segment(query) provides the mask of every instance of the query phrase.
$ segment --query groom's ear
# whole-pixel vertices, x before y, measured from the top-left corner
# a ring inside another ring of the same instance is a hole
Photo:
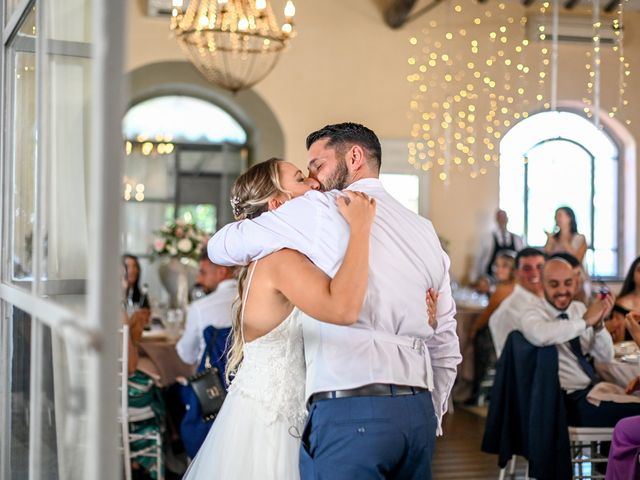
[[[349,151],[347,155],[347,162],[349,166],[351,171],[356,171],[360,169],[366,162],[365,152],[361,146],[357,145],[353,145]]]

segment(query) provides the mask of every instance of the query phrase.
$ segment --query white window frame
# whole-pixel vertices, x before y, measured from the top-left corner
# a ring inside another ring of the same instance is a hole
[[[611,119],[605,112],[601,112],[600,121],[604,134],[610,138],[618,149],[618,196],[617,200],[618,210],[617,224],[618,228],[618,254],[617,265],[618,275],[611,278],[602,276],[601,280],[618,280],[624,277],[626,270],[635,258],[636,252],[637,201],[636,178],[636,151],[635,142],[629,131],[616,119]],[[584,117],[584,106],[582,102],[567,100],[558,103],[558,111],[569,113]],[[563,138],[561,140],[571,142],[579,146],[592,156],[591,152],[582,145],[569,138]],[[524,203],[524,212],[526,217],[527,199],[525,194]],[[508,205],[500,204],[501,208],[508,209]],[[524,178],[525,186],[526,193],[526,178]]]
[[[85,478],[104,480],[121,478],[121,464],[118,452],[118,324],[120,318],[118,280],[120,237],[120,196],[122,164],[121,122],[124,111],[124,84],[125,12],[127,7],[124,0],[92,1],[92,45],[99,48],[91,48],[92,76],[91,159],[88,265],[86,283],[86,309],[80,312],[73,310],[37,293],[45,290],[41,280],[41,251],[43,226],[46,213],[42,188],[46,188],[46,167],[42,124],[43,110],[47,108],[43,82],[47,51],[60,53],[59,47],[70,55],[82,56],[84,44],[62,46],[46,40],[43,34],[47,8],[55,8],[53,0],[23,0],[5,22],[5,1],[0,3],[0,19],[3,27],[3,47],[0,54],[2,98],[1,112],[5,111],[5,98],[12,98],[6,90],[7,60],[5,52],[13,36],[32,7],[36,5],[36,124],[38,143],[36,158],[34,247],[33,252],[33,279],[29,291],[10,284],[12,255],[7,229],[13,212],[8,211],[12,192],[8,169],[13,161],[7,148],[7,140],[13,132],[11,123],[5,124],[0,139],[0,183],[2,190],[0,268],[0,301],[20,309],[31,316],[31,337],[29,480],[42,479],[40,442],[42,403],[40,387],[42,376],[42,349],[38,348],[42,341],[44,328],[48,327],[68,343],[88,350],[86,414],[88,419],[86,454],[83,474]],[[2,352],[0,368],[0,480],[12,478],[8,462],[11,447],[10,410],[10,385],[11,333],[6,311],[0,313],[0,344]]]

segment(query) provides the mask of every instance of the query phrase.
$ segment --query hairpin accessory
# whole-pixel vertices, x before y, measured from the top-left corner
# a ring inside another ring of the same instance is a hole
[[[235,217],[237,217],[241,214],[241,210],[240,205],[241,201],[239,197],[237,196],[233,196],[235,197],[231,197],[230,201],[232,208],[233,213]]]

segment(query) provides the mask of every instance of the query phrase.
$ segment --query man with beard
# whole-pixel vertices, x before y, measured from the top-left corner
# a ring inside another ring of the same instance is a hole
[[[238,291],[235,275],[235,269],[212,263],[205,253],[199,261],[199,271],[195,282],[205,291],[206,296],[195,301],[189,305],[184,333],[176,346],[176,350],[182,361],[188,364],[199,362],[204,352],[205,346],[203,331],[208,326],[212,326],[217,329],[230,329],[234,312],[232,306]]]
[[[455,310],[449,283],[449,261],[430,222],[406,209],[384,189],[378,177],[381,163],[381,146],[374,132],[358,123],[345,123],[327,126],[309,135],[307,141],[309,174],[322,185],[324,192],[312,191],[254,219],[227,225],[209,241],[209,254],[214,262],[226,265],[246,264],[283,248],[295,249],[306,255],[330,277],[334,275],[342,261],[349,236],[347,225],[336,207],[336,199],[344,188],[364,192],[376,200],[377,212],[371,232],[368,289],[357,324],[348,327],[331,325],[308,318],[303,319],[305,355],[307,366],[306,393],[309,417],[301,439],[300,463],[302,479],[431,478],[431,461],[434,443],[461,357],[456,333]],[[435,326],[428,323],[425,308],[425,294],[431,287],[439,293]]]
[[[542,275],[544,298],[523,313],[522,332],[527,340],[534,345],[539,346],[556,345],[558,352],[558,373],[560,385],[565,394],[568,413],[568,424],[572,426],[601,427],[613,427],[617,421],[628,416],[640,414],[640,404],[603,401],[597,407],[587,400],[587,395],[593,386],[599,381],[592,366],[585,356],[589,353],[596,361],[609,362],[614,358],[613,341],[602,323],[613,307],[613,299],[611,294],[604,295],[593,301],[588,309],[580,302],[572,300],[576,289],[575,275],[571,266],[566,260],[559,258],[551,258],[545,264]]]

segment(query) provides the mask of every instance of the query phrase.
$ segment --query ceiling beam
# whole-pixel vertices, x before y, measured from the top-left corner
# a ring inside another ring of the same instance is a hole
[[[607,14],[608,13],[612,12],[619,4],[620,3],[619,0],[611,0],[605,5],[604,10]]]
[[[417,0],[394,0],[389,6],[384,13],[384,19],[388,26],[394,29],[398,29],[405,24],[410,13]]]

